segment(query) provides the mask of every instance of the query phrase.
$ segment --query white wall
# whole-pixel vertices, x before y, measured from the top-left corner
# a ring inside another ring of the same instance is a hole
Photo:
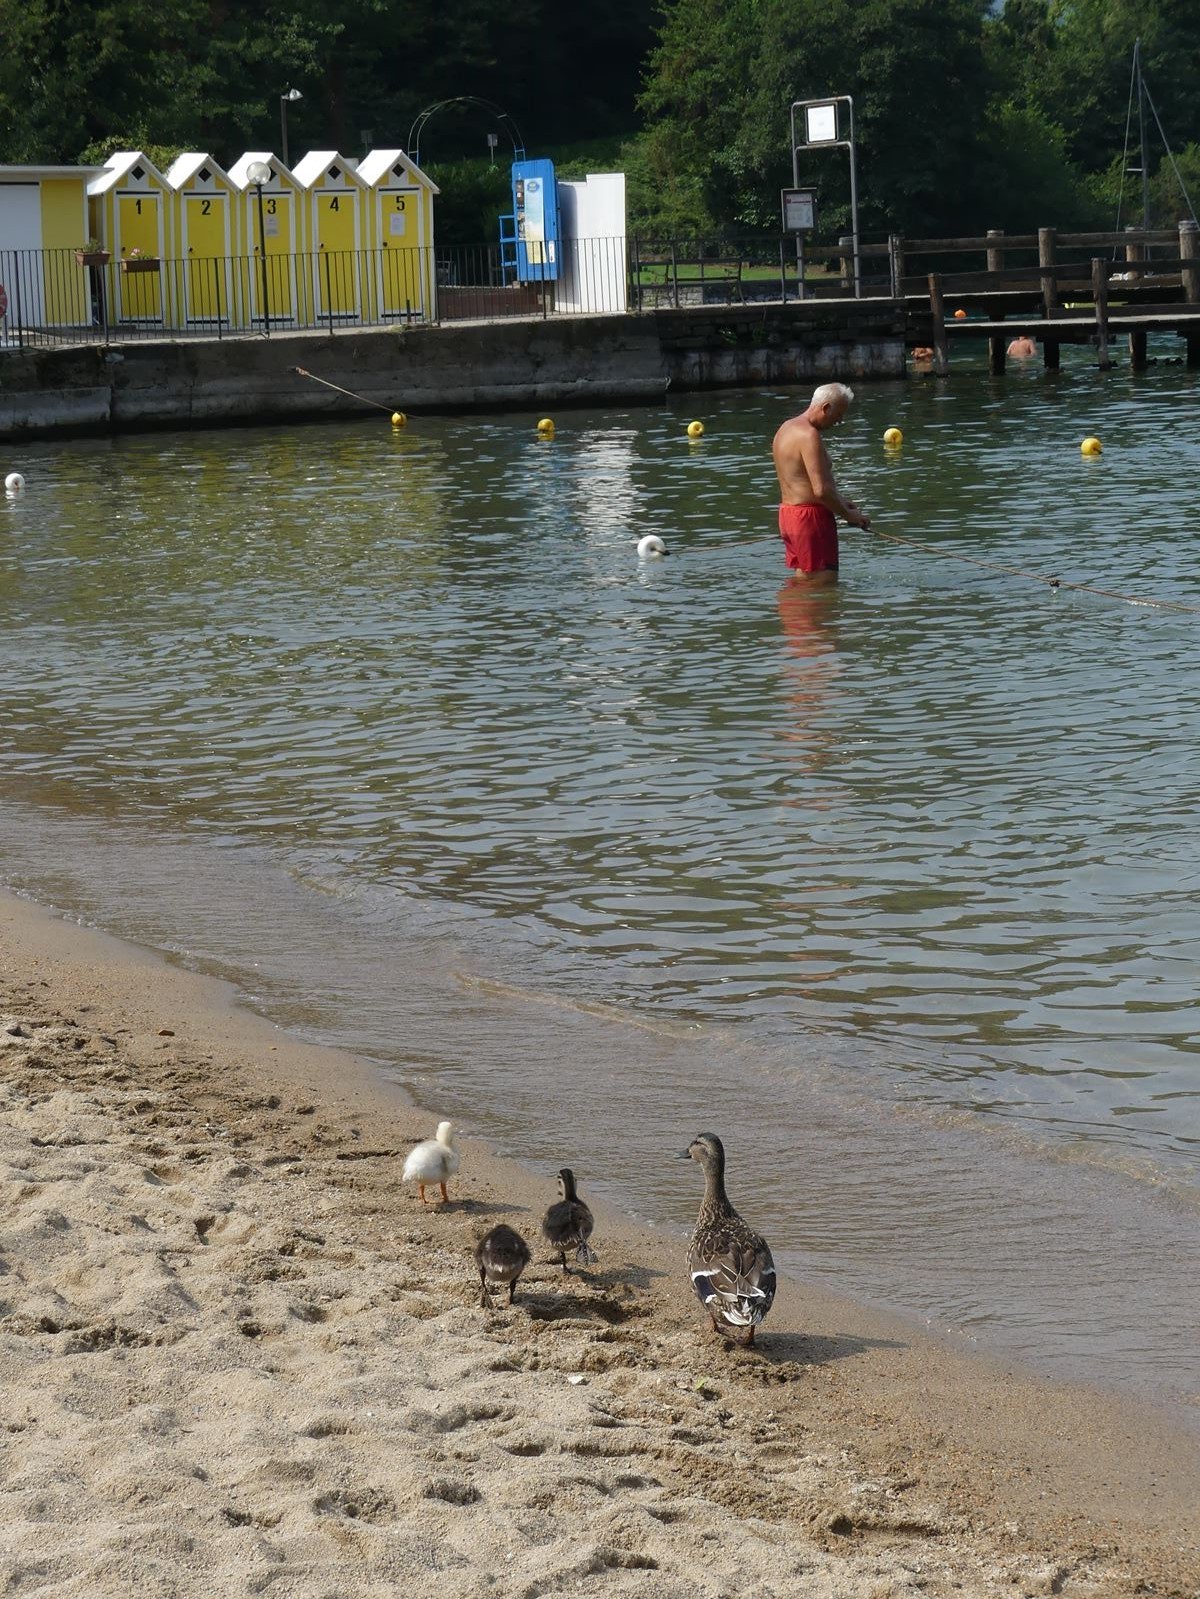
[[[0,284],[4,284],[8,305],[8,313],[0,322],[0,338],[5,337],[10,324],[15,325],[18,309],[22,323],[36,325],[42,321],[42,269],[40,257],[27,253],[42,250],[41,192],[38,182],[2,182],[0,186]]]
[[[625,174],[590,174],[584,182],[560,181],[558,187],[562,234],[562,265],[555,298],[556,309],[568,311],[621,312],[627,310],[627,262]]]

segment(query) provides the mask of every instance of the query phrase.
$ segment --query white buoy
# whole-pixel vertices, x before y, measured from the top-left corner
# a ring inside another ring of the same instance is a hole
[[[7,475],[5,481],[6,492],[11,495],[17,495],[25,490],[25,478],[18,472],[12,472]]]
[[[655,559],[665,556],[670,553],[661,537],[654,534],[648,534],[639,539],[637,546],[637,552],[639,559]]]

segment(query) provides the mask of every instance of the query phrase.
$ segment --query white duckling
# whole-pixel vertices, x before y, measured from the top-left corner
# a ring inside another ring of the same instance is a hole
[[[637,553],[640,560],[655,559],[666,556],[670,553],[661,537],[655,534],[647,534],[639,539],[637,543]]]
[[[425,1187],[436,1183],[440,1189],[442,1201],[448,1202],[446,1182],[459,1171],[459,1155],[454,1142],[454,1130],[451,1122],[447,1120],[439,1123],[434,1138],[420,1142],[410,1152],[403,1167],[403,1181],[417,1183],[422,1204],[426,1204]]]
[[[8,474],[5,479],[5,488],[8,496],[15,497],[23,493],[26,486],[25,480],[22,474],[14,471]]]

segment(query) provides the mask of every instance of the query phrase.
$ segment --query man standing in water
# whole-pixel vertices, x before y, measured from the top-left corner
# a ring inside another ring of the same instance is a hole
[[[782,424],[773,441],[773,456],[780,486],[779,530],[784,542],[787,566],[808,579],[824,573],[820,581],[835,582],[838,568],[838,541],[835,516],[839,516],[851,526],[869,530],[870,520],[853,501],[842,496],[836,487],[823,433],[843,420],[853,400],[853,390],[838,382],[818,386],[806,410]]]

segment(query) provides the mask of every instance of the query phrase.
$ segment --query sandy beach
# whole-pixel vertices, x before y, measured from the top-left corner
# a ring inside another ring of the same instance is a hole
[[[961,1354],[897,1321],[787,1283],[754,1352],[729,1351],[707,1335],[682,1271],[682,1241],[600,1211],[597,1268],[565,1278],[540,1242],[513,1307],[481,1308],[471,1248],[500,1219],[535,1240],[554,1177],[498,1161],[469,1139],[449,1207],[425,1209],[399,1179],[404,1153],[434,1125],[356,1060],[300,1043],[238,1008],[225,987],[7,896],[0,899],[0,1437],[0,1593],[51,1596],[308,1596],[622,1594],[906,1599],[918,1595],[1195,1595],[1200,1588],[1200,1439],[1160,1413]]]

